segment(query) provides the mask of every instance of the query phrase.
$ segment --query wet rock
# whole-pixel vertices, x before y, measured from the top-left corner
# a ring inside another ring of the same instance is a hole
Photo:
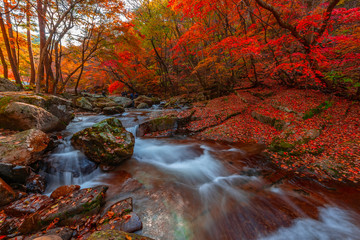
[[[102,109],[104,110],[102,110],[105,115],[119,114],[124,112],[125,111],[123,107],[119,106],[114,106],[112,107],[106,107]]]
[[[124,107],[124,108],[128,108],[132,106],[133,102],[134,101],[130,99],[125,97],[109,97],[111,100],[120,105]]]
[[[46,183],[45,178],[40,175],[36,174],[31,175],[26,181],[26,188],[28,192],[37,193],[41,193],[45,192],[46,187]]]
[[[34,213],[48,206],[52,203],[52,199],[49,197],[45,195],[35,194],[31,194],[31,195],[11,203],[11,204],[7,206],[4,210],[7,215],[14,217],[19,217],[30,214]]]
[[[34,105],[18,102],[11,102],[0,108],[0,127],[8,129],[17,130],[26,130],[34,128],[46,132],[63,129],[65,127],[58,118],[49,112],[42,108]]]
[[[30,176],[31,172],[31,168],[27,166],[19,166],[11,164],[5,163],[0,162],[0,177],[4,179],[4,180],[8,182],[15,183],[25,184],[27,178]],[[0,148],[1,150],[1,146]]]
[[[61,186],[54,190],[50,196],[51,198],[56,200],[57,199],[61,197],[66,196],[80,189],[80,186],[78,185],[68,185],[64,186]]]
[[[76,99],[75,98],[74,105],[77,107],[84,109],[84,110],[93,111],[93,106],[90,101],[86,98],[85,97],[81,97]]]
[[[142,229],[142,223],[139,217],[134,213],[132,213],[133,208],[132,203],[132,198],[128,198],[114,204],[110,208],[102,217],[97,226],[96,230],[106,230],[115,229],[127,232],[134,232]]]
[[[140,109],[145,109],[149,108],[149,105],[146,103],[139,103],[141,104],[137,104],[139,105],[135,108]]]
[[[74,220],[87,220],[88,217],[92,215],[96,215],[96,211],[99,211],[100,207],[104,204],[105,193],[108,187],[106,186],[98,186],[98,187],[83,189],[74,192],[68,195],[59,198],[50,205],[42,210],[35,213],[27,216],[16,230],[22,234],[26,234],[40,230],[43,227],[47,226],[51,223],[57,224],[61,226],[70,225],[75,227],[79,223]]]
[[[90,240],[110,240],[108,239],[117,240],[126,240],[130,239],[135,240],[151,240],[151,238],[150,238],[132,233],[127,233],[122,231],[116,230],[108,230],[104,231],[101,231],[95,232],[87,239]]]
[[[0,139],[0,164],[7,164],[23,166],[27,166],[37,161],[43,150],[45,150],[50,140],[47,135],[43,132],[39,130],[33,129],[25,131],[8,136],[4,138]],[[11,175],[9,173],[9,178]]]
[[[95,162],[100,163],[106,165],[117,165],[124,161],[132,157],[135,141],[135,137],[122,126],[121,121],[115,118],[111,118],[102,121],[94,125],[93,127],[85,129],[73,135],[71,141],[74,147],[81,150],[88,158]]]
[[[20,91],[20,88],[15,85],[15,83],[14,83],[9,80],[4,78],[0,78],[0,92],[15,91]]]
[[[140,124],[137,130],[136,135],[140,137],[141,137],[149,133],[167,130],[172,130],[176,128],[177,126],[177,120],[175,117],[165,116],[166,117],[161,117],[147,121],[147,122]]]
[[[0,178],[0,206],[2,206],[6,205],[10,203],[16,199],[16,194],[10,186]]]

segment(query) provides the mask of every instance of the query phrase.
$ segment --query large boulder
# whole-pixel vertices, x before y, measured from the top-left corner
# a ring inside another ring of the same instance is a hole
[[[52,95],[36,95],[28,93],[18,92],[20,93],[4,93],[0,94],[0,101],[7,102],[20,102],[36,106],[42,108],[46,110],[58,118],[63,124],[64,129],[68,123],[74,118],[73,108],[71,107],[72,103],[71,101]],[[1,106],[5,104],[0,104]]]
[[[63,129],[66,126],[58,118],[49,112],[42,108],[37,106],[20,102],[9,102],[8,104],[0,105],[0,128],[5,128],[15,130],[26,130],[34,128],[39,129],[46,132]]]
[[[43,132],[39,130],[35,129],[31,129],[26,131],[20,132],[0,139],[0,164],[8,165],[19,166],[27,166],[37,161],[43,150],[45,150],[50,140],[48,136]]]
[[[125,130],[125,129],[122,125],[121,121],[115,118],[110,118],[97,123],[93,127],[87,128],[73,135],[71,141],[74,147],[81,150],[88,158],[97,163],[100,163],[106,165],[117,165],[124,161],[132,157],[135,141],[133,134]]]
[[[93,111],[93,107],[94,108],[92,104],[88,99],[84,97],[81,97],[74,100],[74,105],[77,107],[84,109],[84,110]]]
[[[0,207],[8,204],[15,200],[16,196],[16,194],[10,186],[0,178]]]
[[[1,78],[0,79],[0,92],[14,91],[18,91],[21,89],[15,85],[16,84],[7,79]]]
[[[125,97],[109,97],[111,100],[120,105],[124,107],[124,108],[128,108],[132,106],[133,102],[134,101],[130,99]]]
[[[135,99],[134,104],[135,102],[135,106],[136,108],[142,103],[146,103],[150,108],[153,104],[153,99],[143,95],[139,96],[139,97]]]
[[[92,105],[93,105],[98,108],[102,109],[106,107],[114,107],[119,105],[112,100],[108,98],[104,97],[100,98],[91,99],[92,101]]]
[[[88,239],[89,240],[110,240],[108,239],[117,240],[130,240],[128,239],[137,240],[151,240],[151,238],[146,237],[132,233],[127,233],[122,231],[116,230],[108,230],[104,231],[98,231],[93,233]]]
[[[168,116],[163,116],[165,117],[161,117],[150,120],[139,125],[139,126],[136,133],[137,136],[141,137],[149,133],[158,132],[168,130],[172,130],[176,129],[177,125],[177,118]]]

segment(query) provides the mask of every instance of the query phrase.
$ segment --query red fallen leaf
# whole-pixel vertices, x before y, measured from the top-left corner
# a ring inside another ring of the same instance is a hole
[[[5,235],[1,235],[3,236],[0,236],[0,239],[4,239],[8,236]]]

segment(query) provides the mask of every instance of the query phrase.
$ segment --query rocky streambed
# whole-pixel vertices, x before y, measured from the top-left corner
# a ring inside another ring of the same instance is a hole
[[[202,141],[184,136],[175,132],[187,120],[168,117],[155,118],[162,112],[151,110],[128,110],[120,114],[109,116],[104,115],[78,114],[63,131],[47,135],[37,130],[28,130],[24,132],[3,131],[0,137],[1,147],[7,151],[16,151],[10,146],[23,147],[20,154],[6,154],[8,162],[3,164],[1,175],[0,190],[2,205],[0,212],[0,234],[7,238],[32,239],[47,235],[53,239],[146,239],[150,238],[157,239],[358,239],[360,231],[360,191],[356,184],[345,184],[337,182],[321,182],[312,178],[301,178],[275,167],[262,153],[263,147],[256,144],[236,144]],[[125,157],[114,164],[112,157],[98,153],[114,147],[109,142],[123,144],[122,135],[135,136],[135,145],[131,146],[132,158]],[[82,142],[73,146],[71,140],[74,134],[83,131]],[[93,136],[105,138],[105,142],[92,141]],[[13,138],[17,134],[23,134],[28,131],[26,137]],[[97,136],[95,129],[101,129],[102,136]],[[21,164],[18,156],[25,156]],[[116,130],[108,131],[108,125]],[[4,154],[0,160],[4,163]],[[32,142],[38,147],[31,147]]]

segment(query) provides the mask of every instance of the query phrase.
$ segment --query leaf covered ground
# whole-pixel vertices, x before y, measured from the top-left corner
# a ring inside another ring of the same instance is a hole
[[[247,143],[263,143],[267,145],[266,152],[270,155],[273,162],[285,169],[304,175],[310,174],[316,176],[320,179],[335,179],[341,181],[359,182],[360,178],[360,124],[359,120],[360,110],[359,102],[347,100],[334,96],[327,95],[315,90],[279,89],[275,91],[259,88],[248,90],[239,91],[233,94],[211,100],[194,103],[192,108],[177,113],[178,119],[187,119],[186,124],[182,124],[180,131],[187,132],[200,140],[210,140]]]

